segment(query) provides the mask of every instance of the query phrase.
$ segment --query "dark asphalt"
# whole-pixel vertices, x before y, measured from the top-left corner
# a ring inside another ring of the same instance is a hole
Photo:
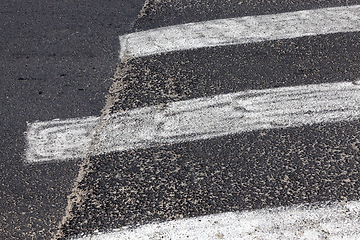
[[[81,234],[140,224],[222,212],[304,203],[356,200],[360,200],[360,161],[359,157],[360,137],[360,121],[348,121],[284,129],[256,131],[217,138],[142,150],[136,150],[91,157],[89,168],[78,188],[86,193],[80,203],[74,205],[69,219],[62,227],[62,239]],[[164,104],[168,102],[245,90],[329,82],[352,81],[359,77],[360,67],[360,33],[342,33],[325,36],[317,36],[242,45],[200,49],[169,53],[129,60],[120,65],[118,77],[115,81],[112,94],[116,101],[110,109],[111,113],[143,106]],[[346,1],[345,5],[337,1],[290,1],[285,4],[280,1],[222,1],[149,1],[144,9],[142,16],[135,21],[132,31],[142,30],[188,22],[230,17],[235,17],[355,4],[360,4],[360,1]]]
[[[153,0],[147,0],[141,15],[133,24],[133,31],[142,31],[155,28],[187,23],[226,18],[271,14],[303,10],[352,5],[359,4],[359,0],[348,0],[344,1],[334,0],[305,0],[301,1],[293,0],[289,0],[285,2],[282,0],[200,0],[169,0],[165,1]]]
[[[282,87],[345,81],[353,81],[360,76],[360,32],[342,33],[328,35],[307,37],[247,44],[188,50],[132,59],[121,65],[122,68],[128,68],[126,75],[117,81],[122,85],[121,90],[115,92],[117,99],[111,110],[115,112],[128,109],[176,101],[241,91],[251,89],[264,89],[276,87]]]
[[[103,231],[119,228],[123,226],[134,226],[155,221],[166,221],[186,217],[191,217],[231,211],[250,210],[268,207],[286,206],[290,204],[360,200],[360,184],[358,180],[360,176],[359,139],[360,121],[331,124],[323,124],[278,130],[266,130],[234,135],[207,140],[191,142],[156,148],[115,153],[93,157],[89,160],[93,163],[91,171],[81,183],[80,189],[90,193],[80,207],[73,208],[74,217],[64,227],[65,235],[74,235],[82,233],[91,233],[97,230]]]
[[[143,0],[127,1],[77,1],[67,0],[55,1],[51,0],[37,1],[3,0],[0,4],[0,120],[0,226],[0,239],[50,239],[65,212],[66,200],[78,171],[77,161],[47,163],[34,165],[24,165],[23,158],[25,146],[24,134],[27,128],[27,123],[38,121],[100,115],[118,60],[119,43],[118,36],[127,32],[131,22],[135,20],[143,4]]]

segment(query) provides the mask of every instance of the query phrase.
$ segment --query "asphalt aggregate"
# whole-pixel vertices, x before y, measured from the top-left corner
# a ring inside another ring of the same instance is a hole
[[[232,211],[251,210],[269,207],[328,202],[359,200],[359,120],[334,123],[326,123],[281,129],[263,130],[145,149],[109,153],[88,158],[84,173],[77,187],[81,200],[74,202],[66,222],[62,226],[60,240],[79,235],[154,222]],[[360,34],[355,32],[313,36],[240,45],[206,48],[173,52],[125,60],[119,65],[110,93],[114,101],[108,106],[107,112],[113,114],[135,108],[154,105],[165,106],[170,102],[246,90],[346,81],[354,81],[359,78],[360,60]],[[359,4],[359,1],[287,1],[200,1],[147,1],[130,31],[141,31],[164,26],[222,18],[236,17]]]
[[[54,0],[36,1],[5,0],[0,2],[0,105],[0,239],[69,239],[77,236],[129,226],[134,227],[144,224],[232,211],[253,210],[272,207],[360,200],[360,137],[360,120],[322,123],[288,128],[267,129],[240,133],[203,140],[102,154],[81,159],[73,159],[35,164],[25,164],[26,133],[28,124],[38,121],[108,115],[147,106],[165,107],[167,103],[242,91],[347,81],[354,82],[360,80],[360,32],[351,32],[312,36],[227,46],[211,47],[164,53],[119,61],[119,36],[123,34],[186,23],[217,19],[279,13],[360,4],[359,0],[307,0],[301,1],[261,0],[178,0],[92,1]]]

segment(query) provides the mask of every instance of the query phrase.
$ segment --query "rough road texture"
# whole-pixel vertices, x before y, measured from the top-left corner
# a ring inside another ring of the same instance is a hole
[[[89,234],[96,230],[103,230],[153,221],[161,221],[207,214],[211,208],[222,212],[310,202],[356,200],[360,198],[359,172],[360,122],[354,122],[325,125],[320,124],[296,128],[245,133],[197,142],[138,151],[129,151],[85,158],[73,193],[70,197],[68,208],[57,239],[64,239],[82,233]],[[103,113],[104,118],[113,113],[139,107],[165,104],[169,102],[244,90],[327,82],[351,81],[357,76],[359,68],[360,33],[350,33],[279,41],[209,49],[204,49],[164,54],[160,56],[126,60],[119,65]],[[303,9],[337,6],[338,1],[309,1],[305,3],[291,2],[282,8],[283,1],[267,1],[259,7],[254,1],[235,1],[241,7],[228,7],[221,1],[159,1],[146,1],[137,20],[132,24],[135,31],[182,23],[189,19],[196,21],[217,18],[281,12]],[[99,142],[94,137],[93,148]],[[360,1],[349,1],[350,5]],[[217,200],[220,196],[222,204]]]

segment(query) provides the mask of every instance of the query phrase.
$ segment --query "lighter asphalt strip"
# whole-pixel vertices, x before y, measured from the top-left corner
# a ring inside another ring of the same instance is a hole
[[[131,33],[126,35],[120,36],[120,59],[124,59],[140,57],[174,51],[178,51],[198,48],[241,44],[274,40],[294,38],[344,32],[353,32],[360,31],[360,5],[348,6],[307,10],[276,14],[214,20],[195,23],[190,23]]]
[[[355,240],[360,238],[360,201],[352,201],[330,204],[296,205],[289,207],[268,208],[252,211],[230,212],[176,220],[158,223],[153,223],[131,228],[125,227],[107,232],[99,233],[73,239],[76,240],[109,240],[136,239],[140,240],[161,239],[181,240],[182,239],[244,239],[265,239],[269,240],[276,239],[341,239]]]
[[[96,155],[133,149],[140,149],[164,145],[212,138],[232,134],[267,129],[295,127],[319,123],[327,123],[354,120],[360,118],[360,85],[350,82],[340,82],[267,89],[263,90],[252,90],[175,102],[164,105],[133,109],[113,115],[104,120],[95,133],[95,127],[101,119],[97,117],[92,117],[80,119],[55,120],[30,124],[27,133],[26,162],[31,163],[55,160],[62,160],[85,157],[93,138],[97,139],[99,143],[90,154]]]

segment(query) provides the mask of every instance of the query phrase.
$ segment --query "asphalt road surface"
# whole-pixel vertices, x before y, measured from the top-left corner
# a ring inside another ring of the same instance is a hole
[[[89,239],[83,236],[89,235],[96,239],[188,239],[198,239],[198,230],[204,239],[246,239],[275,239],[340,239],[344,237],[359,238],[359,148],[359,89],[346,96],[343,86],[358,86],[360,61],[359,28],[359,1],[304,1],[298,2],[264,1],[147,1],[132,29],[133,35],[122,36],[122,62],[119,67],[90,148],[81,168],[77,184],[73,191],[68,211],[57,238]],[[242,224],[254,224],[253,228],[239,230],[236,234],[228,232],[246,217],[246,213],[258,215],[258,219],[270,219],[273,225],[268,228],[250,221]],[[299,217],[296,221],[284,216],[297,216],[296,207],[304,212],[314,210],[320,218]],[[224,23],[220,21],[183,25],[174,30],[173,25],[230,18],[238,18]],[[245,36],[237,37],[231,24],[246,32]],[[213,218],[211,226],[203,225],[196,230],[195,222],[209,222]],[[322,97],[316,91],[325,87],[331,89]],[[220,214],[236,214],[232,222]],[[269,215],[272,211],[279,214],[277,220]],[[312,87],[305,95],[301,93],[304,87]],[[334,107],[342,98],[345,102],[338,108]],[[284,217],[286,223],[275,223]],[[332,103],[331,93],[337,96]],[[284,95],[279,95],[274,91],[283,91]],[[215,224],[218,230],[211,232]],[[256,116],[256,111],[265,111]],[[273,115],[266,120],[272,110]]]
[[[55,161],[39,164],[26,164],[24,154],[26,146],[25,133],[27,129],[27,123],[46,120],[99,115],[104,105],[106,95],[119,60],[118,55],[119,47],[118,36],[126,33],[132,21],[135,20],[143,4],[143,1],[42,1],[24,1],[2,0],[0,4],[0,73],[0,211],[0,239],[50,239],[64,215],[67,202],[66,197],[70,192],[78,170],[78,161]]]
[[[360,55],[360,1],[312,1],[290,2],[276,1],[170,1],[146,1],[143,6],[130,4],[111,22],[118,25],[121,17],[124,28],[107,26],[113,30],[101,29],[115,41],[108,44],[110,51],[98,50],[103,58],[93,60],[105,70],[95,75],[78,51],[89,57],[82,38],[72,52],[64,51],[75,59],[71,61],[60,55],[64,65],[56,65],[50,56],[51,48],[40,56],[36,55],[37,63],[26,59],[33,55],[21,55],[39,76],[35,77],[20,67],[7,75],[15,76],[5,89],[9,104],[4,127],[9,137],[2,140],[6,150],[1,195],[5,211],[4,238],[32,232],[34,239],[53,235],[55,239],[338,239],[345,237],[356,240],[360,235],[359,177]],[[47,41],[59,41],[58,32],[44,31]],[[104,81],[111,78],[116,61],[120,35],[120,61],[113,80]],[[36,87],[49,86],[49,74],[59,85],[47,91]],[[90,41],[96,38],[89,29],[95,23],[95,19],[84,27]],[[107,5],[101,7],[104,18],[109,16],[108,9],[119,12]],[[72,71],[67,82],[64,73],[57,69]],[[35,99],[23,95],[32,88]],[[5,34],[9,43],[15,43],[9,34]],[[76,75],[79,79],[76,85],[70,77]],[[83,61],[87,71],[76,65]],[[34,104],[20,104],[24,98]],[[83,92],[84,96],[74,94],[74,89]],[[95,47],[105,48],[101,40]],[[95,13],[100,9],[89,4]],[[91,19],[98,15],[86,12]],[[66,90],[66,84],[77,87]],[[65,195],[70,198],[66,208]],[[82,108],[84,101],[90,110]],[[40,85],[32,85],[36,79]],[[125,35],[126,26],[131,27]],[[15,81],[21,81],[18,88]]]

